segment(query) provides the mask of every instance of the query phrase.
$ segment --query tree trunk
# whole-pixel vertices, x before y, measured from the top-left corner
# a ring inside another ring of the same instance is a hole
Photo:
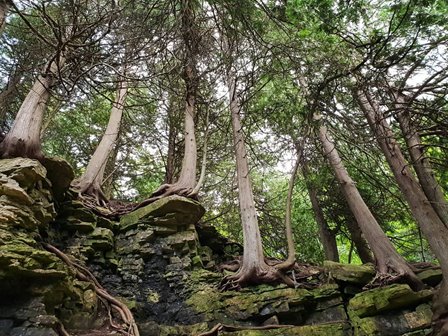
[[[374,259],[368,244],[366,240],[363,236],[362,232],[358,224],[354,218],[350,218],[351,216],[346,219],[346,226],[350,234],[351,239],[355,247],[357,253],[363,263],[373,263]]]
[[[323,246],[324,251],[325,259],[337,262],[339,262],[339,254],[338,252],[335,234],[331,231],[328,225],[323,212],[320,206],[317,194],[316,188],[312,184],[308,182],[309,171],[306,162],[302,166],[302,173],[306,182],[306,185],[310,199],[315,219],[318,226],[320,240]]]
[[[442,283],[438,295],[434,295],[433,316],[434,320],[439,322],[448,317],[448,228],[442,221],[432,207],[428,199],[413,175],[400,149],[386,120],[380,111],[379,107],[367,93],[360,89],[357,90],[357,98],[361,107],[378,142],[394,175],[398,185],[406,200],[414,217],[428,241],[441,266],[443,277]],[[448,323],[442,324],[439,328],[445,328],[448,333]]]
[[[0,94],[0,134],[3,128],[6,124],[7,114],[9,106],[17,93],[17,87],[23,77],[23,73],[20,69],[20,71],[16,68],[11,75],[5,88]]]
[[[49,65],[47,64],[44,69],[43,74],[39,75],[33,86],[21,105],[11,129],[6,136],[0,145],[0,156],[4,158],[11,157],[24,157],[40,159],[43,157],[41,149],[40,135],[44,113],[50,96],[50,91],[59,70],[65,62],[65,58],[60,56],[58,65],[56,60],[51,61]]]
[[[127,95],[128,87],[126,82],[122,80],[119,85],[106,130],[101,140],[89,162],[86,170],[79,180],[74,183],[80,194],[87,194],[95,197],[99,204],[105,205],[107,200],[102,191],[101,186],[103,181],[106,164],[116,142],[120,128],[122,116],[124,108],[124,103]]]
[[[277,272],[274,268],[267,265],[265,261],[255,205],[250,177],[244,136],[242,129],[240,117],[240,106],[236,92],[236,79],[229,74],[227,79],[228,85],[232,123],[233,138],[237,169],[237,180],[241,220],[243,231],[243,246],[244,250],[243,254],[242,265],[236,274],[228,278],[232,283],[236,287],[273,281],[278,279]]]
[[[399,277],[404,279],[415,289],[421,289],[423,285],[403,257],[399,255],[390,241],[365,203],[354,182],[349,175],[343,164],[338,152],[329,137],[326,127],[322,125],[319,129],[319,136],[325,152],[334,171],[336,177],[341,186],[343,193],[352,212],[372,250],[374,256],[379,279],[388,281],[391,277],[394,280]]]
[[[196,197],[193,193],[196,183],[197,153],[197,149],[195,133],[196,99],[198,87],[197,60],[197,56],[199,52],[199,42],[200,38],[197,30],[195,26],[194,5],[194,1],[190,0],[181,0],[181,7],[182,35],[185,51],[183,78],[186,86],[186,91],[184,121],[184,156],[182,162],[181,170],[177,182],[173,184],[164,184],[152,194],[150,198],[139,204],[138,208],[156,200],[174,194],[190,197]]]
[[[4,29],[6,23],[6,19],[10,4],[10,1],[12,0],[0,0],[0,35],[1,35]]]
[[[425,157],[424,148],[419,134],[412,123],[404,95],[395,92],[395,98],[396,100],[395,107],[397,111],[396,117],[399,123],[403,135],[405,139],[412,162],[414,168],[422,188],[431,205],[444,224],[448,227],[448,203],[445,198],[444,193],[440,185],[437,181],[428,158]]]
[[[171,184],[174,182],[175,166],[175,162],[176,140],[176,124],[173,119],[174,117],[173,106],[169,106],[168,113],[168,125],[169,129],[168,134],[168,147],[167,160],[165,172],[165,177],[164,184]]]

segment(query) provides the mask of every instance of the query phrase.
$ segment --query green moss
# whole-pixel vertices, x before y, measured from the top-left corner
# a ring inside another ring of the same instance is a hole
[[[175,226],[193,224],[197,222],[202,217],[205,212],[205,210],[199,203],[189,199],[175,195],[162,198],[144,207],[138,209],[121,217],[120,224],[122,232],[123,231],[127,230],[138,223],[141,219],[149,217],[163,217],[168,214],[173,214],[175,220],[171,220],[167,221],[159,220],[159,225],[164,225]]]
[[[364,285],[371,281],[375,273],[375,269],[373,265],[369,264],[361,265],[343,264],[326,260],[328,261],[324,261],[324,268],[331,278],[341,281],[357,284]]]
[[[424,290],[419,292],[415,292],[406,284],[394,284],[389,286],[378,288],[360,293],[350,300],[348,307],[348,312],[351,317],[360,317],[371,316],[383,311],[391,310],[403,307],[407,307],[430,300],[433,294],[432,290]]]
[[[225,332],[220,335],[225,336],[294,336],[298,335],[303,336],[321,336],[325,335],[338,336],[346,336],[351,335],[350,325],[343,323],[335,323],[333,324],[301,326],[287,328],[283,328],[262,330],[246,330],[235,332]]]

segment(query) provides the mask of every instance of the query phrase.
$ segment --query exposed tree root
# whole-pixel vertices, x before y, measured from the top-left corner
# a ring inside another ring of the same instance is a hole
[[[268,284],[277,285],[275,284],[284,283],[291,287],[295,287],[295,282],[288,276],[281,271],[272,266],[265,264],[265,263],[257,267],[248,268],[243,266],[234,274],[225,277],[221,282],[219,287],[222,291],[231,290],[239,290],[243,287],[251,285]]]
[[[279,259],[273,258],[265,258],[265,265],[262,271],[243,272],[240,268],[242,264],[242,258],[238,258],[234,260],[221,263],[218,268],[221,272],[224,270],[237,272],[228,276],[224,277],[220,284],[219,288],[223,291],[228,290],[239,290],[243,287],[251,285],[266,284],[270,284],[274,285],[282,283],[295,288],[306,288],[311,289],[316,287],[322,282],[321,275],[323,271],[320,267],[306,264],[300,264],[296,263],[286,271],[275,267],[283,262]]]
[[[217,336],[221,331],[225,331],[229,332],[245,330],[266,330],[273,329],[288,328],[295,327],[292,325],[276,325],[254,326],[235,326],[218,323],[217,325],[216,325],[210,330],[206,332],[196,335],[199,336]]]
[[[175,183],[176,184],[164,184],[159,187],[150,197],[137,205],[134,210],[142,207],[154,202],[155,201],[168,196],[175,195],[191,198],[197,200],[197,192],[192,188],[183,186]]]
[[[92,200],[94,201],[94,205],[103,207],[107,208],[109,201],[101,189],[101,187],[94,182],[92,183],[88,183],[77,180],[75,180],[72,184],[73,189],[78,193],[78,197],[83,200],[86,199],[90,201]]]
[[[126,335],[131,336],[140,336],[137,325],[131,312],[127,306],[109,294],[100,284],[93,274],[85,267],[73,261],[64,253],[52,245],[44,243],[43,245],[45,249],[57,255],[62,261],[75,270],[75,275],[79,280],[89,282],[93,284],[95,291],[103,303],[105,302],[109,303],[106,306],[111,322],[111,326]],[[117,311],[125,325],[119,326],[113,323],[110,310],[111,308]]]
[[[388,266],[383,264],[377,266],[377,272],[375,276],[363,289],[370,289],[374,288],[388,285],[394,283],[407,283],[413,290],[418,291],[424,289],[425,287],[424,283],[416,276],[414,272],[414,268],[410,265],[406,264],[405,266],[400,265],[394,265],[391,261]]]

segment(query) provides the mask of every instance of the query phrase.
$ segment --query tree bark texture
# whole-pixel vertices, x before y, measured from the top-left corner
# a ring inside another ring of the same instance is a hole
[[[306,182],[306,185],[311,203],[315,219],[318,226],[319,236],[321,243],[322,243],[325,257],[326,260],[330,260],[332,261],[339,262],[339,254],[338,252],[335,234],[332,232],[328,225],[321,207],[320,206],[319,202],[316,188],[312,184],[308,182],[309,171],[305,162],[302,166],[302,174]]]
[[[0,34],[2,34],[6,23],[6,19],[10,4],[10,1],[12,0],[0,0]]]
[[[250,177],[244,136],[241,125],[240,110],[240,105],[236,93],[236,81],[234,77],[228,76],[228,84],[230,104],[230,108],[232,119],[232,126],[234,146],[237,169],[237,179],[240,210],[243,232],[243,245],[244,249],[243,256],[243,263],[238,273],[251,274],[255,275],[268,269],[268,265],[265,263],[261,237],[260,233]]]
[[[109,157],[113,150],[120,130],[121,123],[124,107],[124,105],[128,90],[128,85],[125,81],[121,81],[117,90],[116,97],[111,112],[106,130],[100,142],[91,158],[85,171],[81,178],[76,183],[77,188],[78,186],[80,194],[89,194],[97,197],[100,203],[105,201],[105,196],[101,190],[101,186],[103,181],[105,168]]]
[[[352,212],[374,255],[377,271],[380,277],[396,276],[405,278],[413,288],[417,289],[422,287],[422,283],[418,279],[408,264],[400,254],[396,250],[365,203],[356,186],[354,181],[352,180],[343,164],[338,152],[329,137],[326,127],[322,125],[319,128],[319,137],[324,148],[324,152],[328,159],[337,179],[341,186],[343,193]]]
[[[23,77],[23,72],[16,68],[11,75],[5,88],[0,94],[0,133],[6,125],[7,113],[11,103],[17,94],[17,86],[21,81]]]
[[[173,106],[169,106],[168,111],[168,128],[169,126],[168,135],[168,149],[166,165],[165,173],[165,177],[164,184],[171,184],[174,182],[175,168],[175,163],[176,141],[176,124],[174,121],[175,114],[173,110]]]
[[[21,105],[14,122],[10,130],[0,145],[0,154],[2,158],[11,157],[24,157],[41,159],[43,155],[41,149],[40,135],[44,113],[50,96],[51,88],[55,81],[58,71],[65,62],[65,58],[61,55],[58,60],[53,60],[45,66],[43,72],[37,79]]]
[[[424,148],[419,134],[412,122],[405,97],[399,93],[395,93],[395,99],[396,117],[398,121],[403,135],[406,141],[408,151],[412,160],[412,164],[416,173],[422,188],[431,205],[444,224],[448,227],[448,203],[445,198],[444,193],[440,185],[437,181],[428,158],[425,157]]]
[[[373,263],[374,261],[370,248],[366,240],[363,235],[361,230],[358,224],[355,219],[350,216],[346,220],[346,226],[350,235],[350,237],[355,247],[357,253],[363,263]]]
[[[414,217],[428,241],[441,266],[443,277],[442,283],[438,294],[434,296],[434,303],[433,307],[434,315],[433,317],[436,322],[448,318],[448,227],[444,224],[431,205],[422,189],[416,180],[407,163],[402,153],[386,120],[380,111],[379,107],[368,93],[358,88],[357,93],[357,99],[366,117],[379,145],[383,152],[400,189],[409,206]],[[448,326],[446,322],[441,328],[447,328],[446,332],[448,332]]]

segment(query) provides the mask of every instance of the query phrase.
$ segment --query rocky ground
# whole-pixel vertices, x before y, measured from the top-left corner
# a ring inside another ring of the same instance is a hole
[[[197,224],[205,211],[199,203],[177,196],[173,196],[160,200],[121,217],[120,221],[110,220],[87,208],[67,190],[73,174],[66,162],[49,159],[42,165],[36,161],[18,158],[0,161],[0,336],[48,336],[62,334],[66,331],[71,335],[111,335],[119,333],[110,326],[108,310],[91,282],[81,280],[59,257],[45,249],[43,243],[49,243],[62,251],[74,261],[87,267],[109,293],[128,306],[135,318],[142,336],[174,335],[198,335],[209,330],[218,323],[222,324],[220,335],[388,335],[428,335],[431,327],[431,300],[434,287],[441,279],[440,269],[426,269],[418,274],[429,288],[415,293],[406,284],[396,284],[366,291],[362,289],[375,275],[372,265],[356,266],[326,262],[321,273],[312,276],[314,285],[317,276],[322,284],[315,288],[288,288],[284,286],[260,286],[236,292],[220,292],[217,286],[223,276],[217,269],[218,263],[232,258],[241,252],[239,246],[226,240],[211,227]]]

